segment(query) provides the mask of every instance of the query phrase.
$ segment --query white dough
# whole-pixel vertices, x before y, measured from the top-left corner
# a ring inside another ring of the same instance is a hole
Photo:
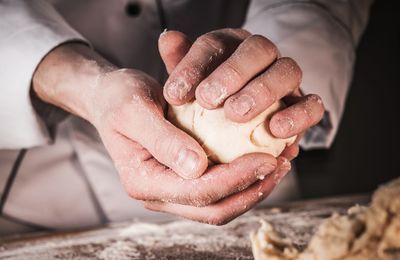
[[[252,247],[253,255],[256,260],[396,260],[400,259],[400,177],[382,186],[374,193],[370,207],[356,206],[349,209],[347,215],[341,215],[335,214],[321,223],[316,232],[312,237],[306,249],[302,252],[296,249],[290,240],[284,237],[284,234],[278,234],[270,223],[263,221],[260,229],[256,232],[251,234]]]
[[[273,113],[283,108],[284,104],[280,102],[276,102],[266,110],[250,121],[246,123],[236,123],[226,118],[225,117],[223,108],[219,108],[214,110],[208,110],[203,108],[196,101],[180,106],[169,106],[168,119],[174,124],[195,138],[202,146],[211,160],[220,163],[227,163],[247,153],[261,152],[270,154],[277,158],[286,146],[294,142],[296,137],[292,137],[287,139],[274,138],[265,126],[269,124],[264,122],[269,120]]]

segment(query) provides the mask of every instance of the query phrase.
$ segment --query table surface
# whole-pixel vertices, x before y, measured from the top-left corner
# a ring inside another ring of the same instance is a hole
[[[367,204],[370,196],[364,195],[349,196],[294,202],[271,207],[267,207],[254,209],[226,225],[217,227],[184,220],[180,220],[163,223],[129,222],[109,225],[94,229],[69,232],[60,232],[48,234],[33,234],[4,238],[0,239],[0,259],[104,259],[253,259],[251,249],[249,234],[258,228],[260,219],[264,219],[273,224],[277,231],[292,239],[295,245],[300,249],[305,247],[321,221],[335,213],[345,213],[347,208],[355,204]]]

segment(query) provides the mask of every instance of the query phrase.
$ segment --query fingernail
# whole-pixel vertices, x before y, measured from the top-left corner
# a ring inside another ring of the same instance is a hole
[[[168,31],[167,27],[166,29],[165,27],[163,31],[160,35],[161,36],[167,33]]]
[[[201,95],[204,101],[212,105],[217,106],[221,104],[227,96],[227,91],[225,87],[219,84],[211,83],[213,84],[206,84],[201,91]]]
[[[294,128],[294,122],[292,118],[287,117],[278,119],[275,125],[275,129],[282,135],[286,135],[290,133]]]
[[[189,177],[194,174],[192,172],[198,168],[199,158],[199,156],[194,151],[184,148],[179,152],[177,160],[177,166],[180,167],[183,172],[185,176]]]
[[[159,39],[163,37],[168,31],[166,27],[163,31],[163,32],[160,33],[159,38]]]
[[[242,95],[241,95],[232,101],[231,105],[233,109],[233,110],[236,114],[244,116],[245,115],[255,106],[255,102],[253,98],[251,96],[244,94]]]
[[[167,94],[170,98],[182,100],[185,98],[190,90],[190,87],[184,79],[178,78],[166,85],[167,90]]]

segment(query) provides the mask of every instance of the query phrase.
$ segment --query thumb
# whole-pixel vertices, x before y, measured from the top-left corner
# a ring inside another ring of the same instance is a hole
[[[177,128],[164,118],[163,114],[160,110],[156,103],[152,102],[147,99],[142,99],[127,107],[123,114],[123,118],[120,129],[121,133],[130,139],[137,142],[147,149],[151,154],[156,159],[161,163],[170,168],[183,178],[188,179],[200,177],[204,172],[208,165],[207,157],[204,151],[197,141],[181,130]],[[136,124],[140,122],[140,127]]]
[[[192,44],[192,43],[186,35],[180,32],[176,31],[166,31],[161,34],[159,38],[158,45],[160,54],[162,59],[165,64],[168,74],[170,74],[176,66],[179,63],[189,50]]]

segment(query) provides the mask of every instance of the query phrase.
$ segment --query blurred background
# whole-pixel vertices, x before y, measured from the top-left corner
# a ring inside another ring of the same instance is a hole
[[[400,176],[400,6],[399,1],[392,1],[376,0],[371,10],[370,21],[358,48],[353,80],[348,97],[343,119],[336,139],[332,149],[325,151],[302,151],[296,162],[303,196],[307,198],[340,194],[372,192],[378,185],[396,177]]]

